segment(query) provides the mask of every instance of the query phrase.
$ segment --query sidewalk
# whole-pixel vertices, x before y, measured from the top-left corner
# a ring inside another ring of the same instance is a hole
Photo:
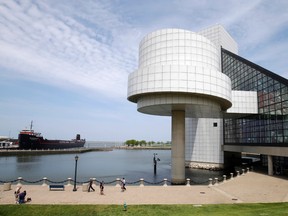
[[[218,204],[241,203],[259,203],[282,202],[288,202],[288,180],[253,172],[249,172],[244,175],[239,176],[218,185],[208,186],[159,186],[128,186],[126,192],[121,192],[120,187],[112,186],[105,186],[104,191],[104,195],[100,195],[98,184],[95,188],[95,192],[83,192],[82,188],[79,184],[77,192],[73,192],[73,185],[65,186],[65,191],[49,191],[48,186],[36,185],[22,185],[22,189],[27,191],[27,197],[31,197],[32,201],[26,204],[115,204],[122,205],[125,201],[127,205],[140,204]],[[17,185],[12,185],[12,190],[8,191],[3,191],[3,183],[0,187],[0,204],[14,204],[14,191]]]

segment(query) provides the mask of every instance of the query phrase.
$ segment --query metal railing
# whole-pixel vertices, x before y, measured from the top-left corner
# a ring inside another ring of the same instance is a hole
[[[219,183],[223,183],[229,180],[233,180],[233,178],[249,173],[250,169],[246,167],[246,170],[242,168],[242,171],[236,171],[236,176],[234,173],[230,173],[230,176],[223,175],[223,177],[221,178],[210,178],[206,181],[200,182],[196,182],[188,178],[186,180],[186,184],[184,184],[188,186],[193,185],[206,185],[211,186],[215,185],[216,187]],[[28,184],[38,184],[42,182],[42,185],[57,184],[65,184],[70,185],[74,184],[74,180],[71,178],[61,181],[54,181],[50,180],[45,177],[41,179],[35,181],[31,181],[21,178],[23,177],[19,177],[16,179],[7,181],[1,180],[0,179],[0,183],[4,184],[6,183],[10,183],[12,184],[17,182],[17,185],[21,185],[25,183]],[[130,181],[132,182],[126,181],[127,186],[128,185],[137,185],[141,186],[148,185],[161,185],[163,186],[172,185],[171,181],[165,178],[162,180],[157,182],[153,182],[147,181],[142,178],[136,181]],[[106,182],[101,180],[101,181],[97,180],[96,178],[92,178],[85,181],[76,181],[76,184],[87,184],[89,183],[91,179],[93,180],[93,184],[100,184],[100,182],[102,182],[106,185],[116,185],[116,186],[121,184],[121,180],[120,178],[116,178],[115,180]]]

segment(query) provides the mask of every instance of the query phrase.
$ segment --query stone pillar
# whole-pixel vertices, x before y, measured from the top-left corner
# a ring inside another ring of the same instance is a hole
[[[18,177],[18,181],[17,186],[22,186],[21,180],[22,182],[22,177]]]
[[[273,174],[273,156],[269,155],[268,156],[268,175],[272,176]]]
[[[142,178],[140,178],[140,187],[143,187],[144,185],[144,179]]]
[[[47,186],[47,177],[44,177],[43,180],[42,186]]]
[[[120,187],[121,182],[120,178],[116,178],[116,187]]]
[[[164,185],[166,188],[167,184],[167,179],[165,177],[163,181],[164,181],[163,187]]]
[[[174,184],[185,184],[185,111],[180,110],[180,111],[176,110],[172,110],[172,143],[171,154],[172,158],[171,177],[171,183]]]
[[[68,178],[67,181],[68,181],[67,186],[71,186],[72,185],[71,181],[72,183],[72,178]]]
[[[227,178],[226,179],[226,175],[223,175],[223,182],[226,182]]]
[[[215,180],[215,185],[217,186],[219,184],[218,179],[219,178],[214,178]]]
[[[209,178],[209,185],[207,186],[212,186],[213,184],[213,179],[211,178]]]
[[[92,184],[96,186],[97,186],[96,182],[96,178],[92,178]]]
[[[190,178],[187,178],[186,181],[186,186],[190,186]]]

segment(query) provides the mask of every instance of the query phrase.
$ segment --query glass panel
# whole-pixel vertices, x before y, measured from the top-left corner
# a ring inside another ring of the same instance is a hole
[[[288,123],[286,122],[288,119],[288,86],[282,83],[282,81],[275,78],[260,68],[246,61],[242,61],[242,58],[234,57],[234,55],[230,55],[229,52],[223,51],[222,56],[223,73],[231,78],[232,90],[257,91],[258,101],[258,111],[259,115],[247,116],[240,119],[230,119],[229,121],[225,121],[224,130],[224,143],[228,141],[231,143],[233,142],[238,144],[245,143],[259,143],[260,146],[264,143],[272,145],[279,143],[286,143],[288,147]]]

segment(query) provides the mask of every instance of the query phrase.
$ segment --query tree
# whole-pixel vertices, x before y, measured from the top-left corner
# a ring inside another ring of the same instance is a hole
[[[133,139],[129,140],[128,140],[124,143],[128,146],[135,146],[137,143],[137,141]]]
[[[160,141],[162,142],[158,141],[157,142],[153,141],[149,141],[147,142],[144,140],[140,140],[140,141],[133,139],[129,140],[128,139],[125,143],[126,145],[130,147],[130,146],[134,147],[132,146],[139,146],[137,145],[144,146],[148,145],[152,146],[156,144],[159,145],[171,145],[171,141],[164,142]]]

